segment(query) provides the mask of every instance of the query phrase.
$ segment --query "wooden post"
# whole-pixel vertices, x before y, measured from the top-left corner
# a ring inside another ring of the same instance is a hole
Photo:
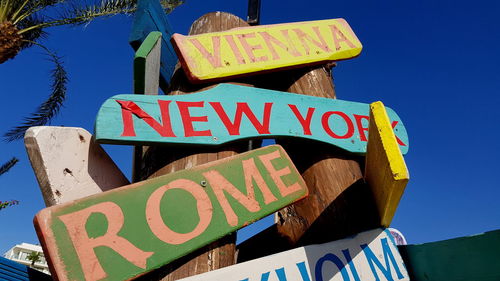
[[[309,196],[303,200],[283,209],[276,213],[274,225],[239,245],[238,250],[238,262],[242,262],[296,247],[311,244],[323,243],[353,235],[380,226],[380,218],[368,185],[364,181],[362,175],[364,159],[334,146],[308,140],[292,139],[288,140],[277,140],[285,149],[303,177],[309,189]],[[337,98],[330,70],[335,64],[327,65],[268,74],[265,78],[258,81],[255,86],[265,88],[327,98]]]
[[[284,209],[277,214],[277,228],[279,233],[287,238],[294,245],[303,245],[313,243],[320,243],[342,238],[379,226],[379,218],[370,191],[363,178],[360,158],[331,146],[319,144],[317,142],[298,140],[279,141],[289,154],[304,178],[310,192],[309,197],[304,200]],[[289,79],[287,91],[299,94],[330,98],[336,98],[334,86],[330,71],[332,65],[327,65],[314,68],[291,71],[282,76]]]
[[[248,150],[248,141],[243,141],[226,146],[212,147],[176,147],[150,146],[143,159],[144,163],[139,178],[143,179],[155,177],[235,155]],[[193,253],[138,279],[140,280],[175,280],[235,264],[235,233],[204,247],[199,249]],[[205,14],[193,23],[190,30],[189,35],[228,30],[232,28],[248,26],[245,21],[231,14],[220,12]],[[170,94],[175,95],[187,94],[208,88],[211,84],[192,85],[188,83],[185,75],[178,64],[171,81]]]

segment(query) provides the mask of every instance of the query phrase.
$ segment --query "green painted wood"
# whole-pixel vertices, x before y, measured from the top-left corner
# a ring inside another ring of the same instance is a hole
[[[280,146],[274,145],[209,163],[189,170],[185,170],[130,185],[68,203],[47,208],[38,213],[35,218],[35,226],[53,275],[60,280],[128,280],[162,266],[302,198],[307,195],[307,189],[303,180],[286,153]]]
[[[179,144],[216,145],[245,138],[263,138],[296,137],[311,139],[331,144],[352,152],[362,154],[366,153],[369,117],[369,105],[361,103],[294,94],[229,84],[221,84],[206,91],[188,95],[168,96],[118,95],[107,100],[99,110],[95,126],[95,134],[97,141],[103,143],[126,144],[170,143]],[[386,109],[403,155],[408,151],[408,137],[405,128],[397,114],[390,107]]]
[[[161,32],[151,32],[137,50],[134,57],[134,94],[158,94],[160,66],[161,40]]]
[[[170,80],[177,62],[177,56],[170,42],[173,31],[168,21],[167,16],[160,4],[159,0],[138,0],[132,28],[129,38],[129,42],[135,51],[138,49],[142,43],[152,31],[158,31],[162,33],[160,69],[160,85],[162,89],[165,89],[170,82]]]
[[[478,281],[492,281],[500,280],[500,230],[497,230],[477,235],[452,239],[448,240],[417,245],[407,245],[398,247],[401,254],[408,269],[411,280],[421,281],[467,281],[471,280]]]

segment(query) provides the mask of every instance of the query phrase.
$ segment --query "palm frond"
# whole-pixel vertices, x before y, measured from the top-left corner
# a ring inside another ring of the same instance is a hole
[[[33,42],[35,42],[38,40],[47,36],[47,34],[44,30],[40,28],[35,28],[37,29],[32,29],[24,33],[23,34],[23,40],[24,38],[23,44],[21,49],[24,49],[33,46]],[[39,15],[31,15],[18,24],[18,28],[21,30],[31,26],[36,26],[41,24],[45,22],[45,18],[43,16]]]
[[[51,72],[52,76],[51,94],[48,99],[41,104],[34,113],[32,113],[30,117],[26,117],[22,125],[14,127],[11,130],[4,134],[4,140],[9,142],[23,138],[26,130],[31,127],[36,126],[41,126],[47,124],[59,111],[66,97],[66,86],[68,79],[67,74],[62,64],[61,58],[51,52],[45,47],[34,42],[31,42],[45,49],[49,56],[49,60],[53,62],[55,66]]]
[[[81,6],[81,3],[71,5],[64,11],[62,11],[59,17],[43,23],[20,30],[20,34],[36,28],[44,28],[63,25],[77,25],[86,24],[99,17],[104,17],[113,16],[119,14],[131,14],[137,9],[137,0],[103,0],[99,5],[93,4]],[[162,5],[166,13],[170,12],[176,7],[182,4],[184,0],[161,0]]]
[[[19,162],[19,159],[15,158],[17,157],[12,157],[12,158],[1,166],[0,167],[0,175],[1,175],[7,172],[14,166]]]
[[[21,7],[18,11],[14,13],[11,17],[12,22],[15,24],[21,23],[24,19],[33,15],[35,15],[40,11],[47,8],[66,1],[67,0],[26,0],[25,5]]]

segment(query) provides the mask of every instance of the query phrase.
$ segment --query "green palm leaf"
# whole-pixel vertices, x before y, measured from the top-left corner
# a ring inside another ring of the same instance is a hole
[[[12,158],[1,166],[0,167],[0,175],[1,175],[9,171],[12,167],[16,165],[19,161],[16,157],[12,157]]]
[[[31,116],[24,118],[24,122],[19,126],[14,127],[5,134],[4,135],[4,139],[9,142],[23,138],[26,130],[34,126],[41,126],[47,124],[59,111],[66,97],[66,86],[68,79],[67,74],[62,64],[60,57],[53,53],[43,46],[39,45],[46,50],[49,56],[49,60],[54,63],[55,67],[51,70],[52,76],[51,94],[47,100],[43,102]],[[37,43],[31,42],[37,45]]]
[[[17,49],[5,56],[2,62],[15,56],[19,51],[37,44],[45,49],[55,67],[52,71],[52,78],[51,93],[48,99],[39,106],[34,113],[24,119],[21,125],[13,128],[3,135],[6,141],[11,141],[23,138],[25,132],[29,127],[46,125],[58,113],[66,97],[66,84],[68,79],[60,58],[38,43],[38,41],[46,37],[45,28],[63,25],[78,25],[90,23],[94,18],[111,16],[119,14],[131,14],[137,9],[137,0],[103,0],[97,4],[81,4],[81,2],[70,2],[70,0],[0,0],[0,24],[4,22],[12,23],[17,29],[18,38],[5,39],[4,42],[18,42]],[[183,0],[159,0],[167,14],[183,3]],[[50,13],[58,16],[49,16],[47,12],[48,7],[55,10]]]

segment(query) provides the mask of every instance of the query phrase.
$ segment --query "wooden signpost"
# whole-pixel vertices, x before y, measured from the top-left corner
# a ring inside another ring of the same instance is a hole
[[[67,202],[129,184],[128,180],[100,145],[94,140],[89,132],[82,128],[66,127],[42,126],[29,128],[26,133],[24,139],[29,158],[39,184],[46,206],[51,206]]]
[[[203,274],[183,279],[182,281],[276,281],[335,281],[394,280],[410,280],[404,264],[391,235],[388,230],[376,229],[358,234],[353,237],[318,245],[313,245],[299,248],[239,264]]]
[[[397,144],[397,140],[391,127],[391,123],[385,109],[384,105],[380,102],[370,104],[370,115],[369,136],[367,152],[365,160],[365,181],[369,184],[379,213],[381,225],[385,227],[389,226],[395,213],[401,197],[409,180],[409,174],[403,157]]]
[[[162,96],[118,95],[107,100],[102,106],[98,114],[95,129],[96,139],[102,143],[134,144],[153,143],[167,143],[209,145],[215,145],[246,138],[297,137],[315,140],[335,145],[348,151],[361,154],[365,153],[368,136],[369,105],[360,103],[298,95],[288,93],[228,84],[220,84],[215,87],[200,93],[180,96]],[[408,152],[408,138],[401,120],[393,110],[387,108],[393,129],[403,153]]]
[[[263,148],[214,162],[134,184],[64,204],[45,209],[36,215],[34,223],[54,276],[59,280],[128,280],[166,264],[306,196],[307,189],[302,179],[283,149],[276,145]]]
[[[189,36],[174,34],[172,40],[182,66],[191,82],[200,82],[210,80],[218,80],[229,77],[269,71],[286,68],[295,68],[299,66],[309,65],[352,58],[360,54],[362,45],[348,24],[343,18],[326,20],[281,24],[239,28],[228,31]]]

